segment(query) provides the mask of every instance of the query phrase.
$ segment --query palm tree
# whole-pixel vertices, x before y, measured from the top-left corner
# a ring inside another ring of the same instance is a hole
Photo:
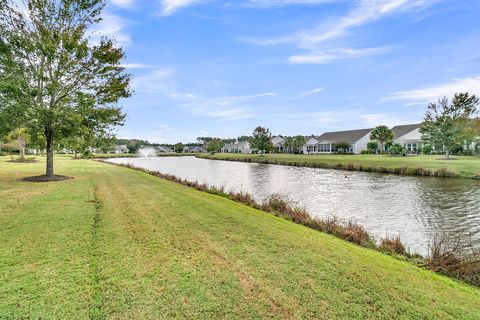
[[[385,142],[392,140],[393,140],[394,136],[393,131],[389,128],[387,126],[381,125],[379,126],[378,126],[371,132],[370,139],[378,141],[380,146],[380,152],[384,152],[384,146]]]

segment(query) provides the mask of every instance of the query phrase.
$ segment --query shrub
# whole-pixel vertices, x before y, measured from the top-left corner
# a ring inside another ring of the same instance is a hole
[[[480,250],[474,248],[470,241],[466,240],[461,236],[455,234],[443,232],[435,236],[431,242],[430,247],[430,253],[425,266],[432,271],[444,274],[476,285],[480,285]]]
[[[389,149],[388,148],[390,154],[394,155],[398,155],[402,154],[404,155],[406,154],[406,150],[400,144],[396,143],[394,144],[392,144]]]
[[[407,253],[405,246],[401,241],[399,236],[391,238],[387,236],[385,238],[381,238],[380,240],[379,249],[383,251],[385,251],[389,253],[393,253],[401,255],[406,255]]]
[[[370,151],[372,154],[377,152],[379,148],[379,146],[378,142],[375,141],[371,141],[367,143],[367,147],[368,151]]]
[[[363,150],[362,149],[361,154],[374,154],[376,153],[370,150]]]

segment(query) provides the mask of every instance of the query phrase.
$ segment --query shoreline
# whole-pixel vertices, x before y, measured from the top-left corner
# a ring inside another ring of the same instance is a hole
[[[478,161],[479,172],[465,172],[461,169],[456,172],[446,167],[432,168],[426,168],[415,166],[409,166],[408,162],[401,166],[383,165],[381,161],[377,162],[379,163],[364,161],[360,158],[365,155],[344,155],[342,160],[329,159],[329,155],[323,155],[319,156],[311,155],[294,155],[272,154],[261,155],[251,154],[217,154],[213,155],[205,154],[198,154],[194,156],[201,159],[253,163],[291,166],[349,171],[353,171],[411,176],[427,177],[446,178],[480,179],[480,161],[472,157],[472,160]],[[394,160],[402,159],[404,157],[390,157]],[[387,156],[380,155],[379,157],[387,158]],[[359,158],[364,163],[358,163]],[[437,159],[434,161],[447,161]]]
[[[407,250],[405,244],[401,242],[400,237],[388,237],[377,239],[361,225],[351,220],[347,221],[339,220],[335,218],[315,218],[303,209],[291,204],[289,200],[273,195],[263,202],[257,202],[251,194],[242,192],[227,192],[221,187],[210,186],[207,184],[180,178],[172,174],[167,174],[152,170],[146,169],[130,164],[125,164],[109,162],[104,160],[96,160],[96,161],[141,172],[162,179],[166,180],[206,193],[211,194],[237,202],[260,211],[306,227],[335,237],[341,240],[388,255],[398,260],[405,261],[421,268],[476,287],[480,287],[480,282],[468,280],[462,277],[459,273],[443,271],[437,269],[436,261],[430,257],[421,255],[416,252],[412,253]],[[461,260],[465,259],[464,263],[480,263],[470,257],[457,257],[457,253],[450,253],[457,259]],[[273,207],[271,204],[271,198],[274,202]]]

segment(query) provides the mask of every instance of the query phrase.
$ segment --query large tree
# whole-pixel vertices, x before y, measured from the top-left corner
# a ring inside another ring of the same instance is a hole
[[[106,131],[117,125],[123,124],[124,115],[117,105],[119,100],[130,96],[130,75],[126,74],[121,63],[124,57],[124,51],[117,46],[114,40],[104,37],[96,41],[89,35],[101,20],[101,13],[105,4],[103,0],[24,0],[22,5],[21,1],[7,0],[0,2],[0,79],[0,91],[1,99],[9,102],[4,108],[0,107],[0,113],[13,114],[22,127],[26,127],[33,132],[42,132],[45,139],[47,152],[46,173],[48,177],[54,177],[53,154],[55,143],[65,138],[73,136],[82,130],[86,122],[93,123],[98,130]]]
[[[383,152],[385,151],[385,142],[390,141],[394,139],[394,135],[392,130],[386,126],[385,125],[382,125],[378,126],[371,132],[370,139],[378,142],[380,146],[380,151]]]
[[[269,152],[273,150],[274,150],[274,146],[271,140],[272,136],[268,128],[267,128],[260,126],[256,127],[252,134],[251,142],[252,148],[257,150],[260,152]]]
[[[207,151],[208,151],[212,153],[219,152],[223,146],[222,140],[217,138],[212,138],[214,139],[211,139],[207,146]]]
[[[451,150],[456,147],[463,146],[465,142],[472,138],[470,135],[473,134],[472,126],[474,123],[471,118],[475,116],[477,112],[477,107],[479,103],[479,98],[468,93],[456,93],[451,102],[447,97],[441,98],[437,102],[433,102],[428,105],[427,110],[424,117],[424,121],[420,129],[423,140],[438,148],[443,148],[446,158],[449,158]]]

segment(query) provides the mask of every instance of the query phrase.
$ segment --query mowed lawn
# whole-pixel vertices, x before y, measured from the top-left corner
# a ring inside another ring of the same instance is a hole
[[[293,318],[302,319],[480,319],[480,290],[379,253],[365,249],[217,196],[204,193],[133,170],[92,161],[63,159],[56,161],[57,173],[75,176],[74,180],[45,184],[21,182],[21,177],[43,173],[43,164],[8,164],[3,157],[0,163],[0,319],[221,319]]]
[[[401,156],[377,155],[317,155],[273,154],[260,155],[252,154],[216,154],[214,155],[202,155],[202,157],[217,159],[242,160],[247,159],[254,161],[262,162],[266,159],[272,162],[276,161],[285,164],[309,165],[310,164],[325,164],[330,166],[334,166],[338,164],[353,164],[376,168],[401,168],[405,167],[412,168],[421,168],[431,170],[446,169],[463,177],[470,178],[480,178],[480,157],[451,156],[454,160],[440,160],[444,156],[438,155],[419,155],[403,157]]]

